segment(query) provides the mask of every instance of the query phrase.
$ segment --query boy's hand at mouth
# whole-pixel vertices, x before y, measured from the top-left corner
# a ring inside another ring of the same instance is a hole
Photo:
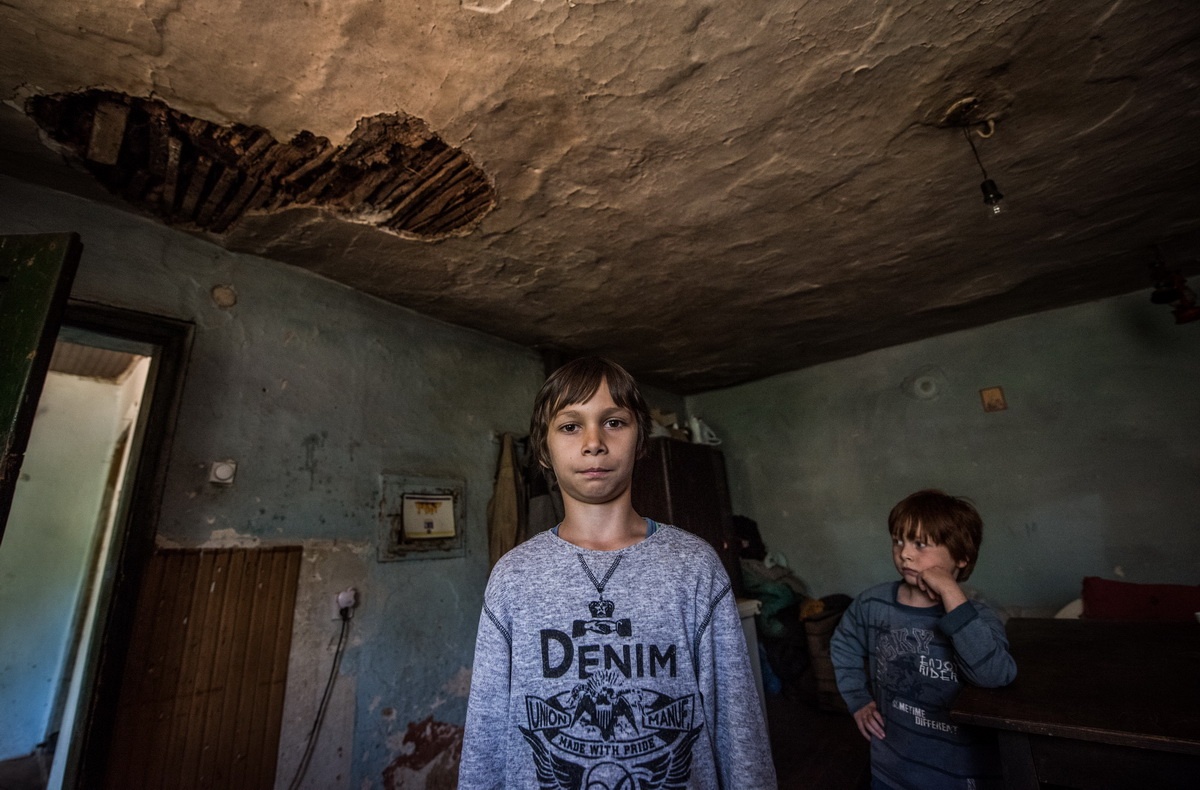
[[[931,567],[917,575],[917,585],[920,590],[933,601],[941,603],[947,612],[966,602],[966,597],[959,586],[954,574],[946,569],[938,567]]]

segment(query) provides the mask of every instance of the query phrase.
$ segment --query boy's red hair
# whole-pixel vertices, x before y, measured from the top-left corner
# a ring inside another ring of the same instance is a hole
[[[911,494],[892,508],[888,520],[888,529],[893,538],[921,539],[928,543],[945,546],[955,561],[967,561],[960,570],[957,581],[966,581],[976,564],[982,539],[982,519],[974,506],[968,499],[952,496],[935,489],[925,489]]]

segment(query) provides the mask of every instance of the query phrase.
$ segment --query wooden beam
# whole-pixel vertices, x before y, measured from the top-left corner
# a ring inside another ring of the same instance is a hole
[[[127,104],[108,101],[102,101],[97,106],[93,115],[91,133],[86,158],[95,163],[106,165],[116,165],[124,138],[130,108]]]

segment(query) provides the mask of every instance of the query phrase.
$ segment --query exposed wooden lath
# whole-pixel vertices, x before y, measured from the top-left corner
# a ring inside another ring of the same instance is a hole
[[[154,554],[139,596],[135,628],[124,673],[105,786],[113,790],[129,788],[180,790],[207,788],[273,788],[296,591],[302,553],[298,546],[253,550],[168,550]]]
[[[288,142],[278,142],[266,129],[239,124],[221,125],[181,113],[161,102],[97,89],[78,93],[33,97],[27,104],[27,111],[49,136],[70,150],[112,192],[171,223],[222,233],[246,213],[275,211],[293,206],[324,207],[344,217],[419,238],[433,239],[468,230],[495,205],[495,193],[485,174],[460,150],[447,145],[420,120],[399,112],[362,118],[343,146],[304,131]]]
[[[62,341],[56,342],[50,363],[50,370],[59,373],[119,383],[123,381],[138,359],[137,355]]]

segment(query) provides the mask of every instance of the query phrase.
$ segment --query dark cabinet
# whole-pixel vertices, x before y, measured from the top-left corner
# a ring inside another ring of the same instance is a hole
[[[689,531],[707,541],[717,552],[730,577],[736,595],[741,596],[743,592],[739,560],[739,544],[732,523],[732,512],[723,455],[719,449],[710,445],[690,443],[668,438],[653,438],[648,441],[648,454],[636,463],[632,487],[632,504],[639,514]]]

